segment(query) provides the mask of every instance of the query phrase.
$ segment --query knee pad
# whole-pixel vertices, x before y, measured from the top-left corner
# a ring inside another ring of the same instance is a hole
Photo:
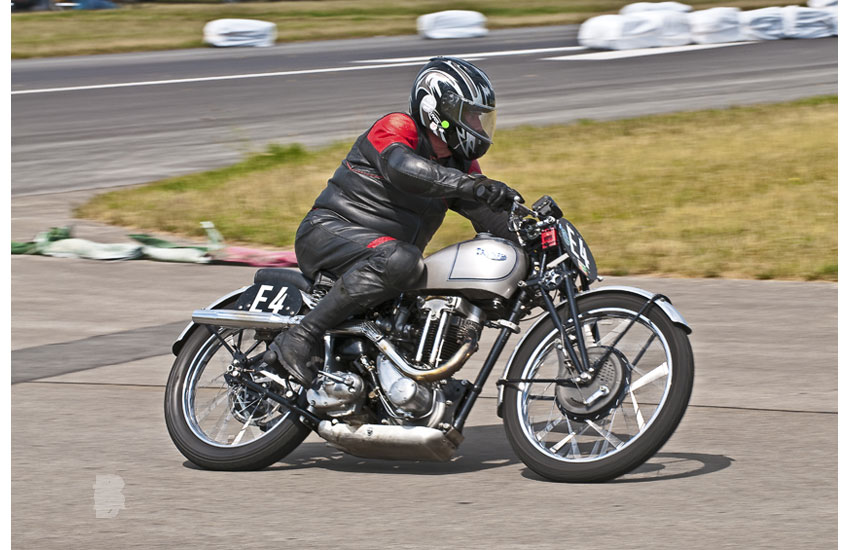
[[[420,251],[415,246],[395,241],[388,253],[382,276],[384,283],[389,287],[399,290],[410,290],[418,287],[425,271],[425,265]]]

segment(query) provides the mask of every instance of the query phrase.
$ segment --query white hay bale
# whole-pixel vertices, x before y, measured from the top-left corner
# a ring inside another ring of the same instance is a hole
[[[807,5],[813,8],[821,8],[836,7],[837,9],[838,4],[838,0],[808,0]]]
[[[430,39],[470,38],[483,36],[488,33],[486,26],[486,18],[482,13],[466,10],[448,10],[420,16],[417,20],[417,29],[419,34],[424,37]]]
[[[685,45],[691,43],[690,29],[686,13],[669,11],[647,11],[625,15],[605,15],[592,18],[584,22],[579,29],[578,40],[580,45],[591,48],[620,50]]]
[[[688,14],[691,34],[694,42],[700,44],[710,44],[734,42],[743,40],[741,34],[739,17],[740,9],[731,7],[718,7],[693,12]]]
[[[626,5],[620,10],[620,14],[625,15],[650,11],[671,11],[683,13],[691,12],[692,7],[688,5],[673,1],[665,1],[663,2],[639,2]]]
[[[829,37],[837,33],[836,26],[837,20],[832,10],[802,7],[798,6],[787,6],[782,8],[783,13],[784,33],[786,38],[809,39]]]
[[[760,9],[740,12],[741,35],[746,40],[773,40],[785,38],[783,9],[778,7],[769,7]]]
[[[275,24],[267,21],[244,19],[219,19],[206,23],[203,31],[205,43],[218,47],[263,47],[272,46],[275,42],[277,33]]]

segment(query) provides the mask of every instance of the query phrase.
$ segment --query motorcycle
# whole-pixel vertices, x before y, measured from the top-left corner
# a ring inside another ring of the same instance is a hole
[[[508,222],[520,245],[482,232],[473,239],[444,248],[425,259],[427,279],[421,289],[409,291],[323,334],[323,367],[309,388],[264,361],[268,344],[281,332],[293,326],[327,293],[335,279],[323,273],[313,282],[294,269],[259,269],[252,285],[234,291],[192,315],[192,320],[171,347],[176,358],[166,386],[165,419],[172,441],[186,458],[202,468],[217,470],[264,469],[292,452],[312,430],[337,449],[362,458],[450,461],[463,439],[463,426],[512,334],[520,332],[519,321],[543,311],[513,350],[498,382],[497,411],[514,452],[531,470],[548,479],[565,482],[601,482],[632,471],[655,454],[674,432],[686,409],[692,389],[694,372],[689,325],[666,296],[624,286],[589,287],[600,278],[589,247],[552,198],[545,195],[529,208],[515,201]],[[499,331],[474,381],[454,378],[479,347],[483,328]]]

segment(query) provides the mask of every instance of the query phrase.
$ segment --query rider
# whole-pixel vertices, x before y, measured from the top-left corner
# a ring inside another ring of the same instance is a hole
[[[312,279],[320,272],[329,272],[338,278],[326,296],[293,328],[280,334],[270,346],[267,362],[277,362],[300,382],[310,386],[317,373],[317,359],[310,355],[325,332],[354,314],[362,312],[405,291],[419,287],[425,271],[422,252],[442,222],[449,208],[470,219],[477,232],[485,231],[516,242],[516,236],[508,230],[506,210],[519,194],[503,183],[482,175],[477,159],[485,154],[492,142],[496,114],[494,92],[488,76],[473,64],[459,58],[435,57],[418,72],[410,97],[410,114],[392,113],[383,117],[359,137],[297,230],[294,246],[301,270]]]

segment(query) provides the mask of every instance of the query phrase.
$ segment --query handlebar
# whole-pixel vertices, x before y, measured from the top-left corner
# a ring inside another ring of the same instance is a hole
[[[528,208],[523,205],[520,201],[520,197],[515,197],[514,201],[509,212],[513,215],[518,215],[522,217],[532,216],[537,217],[535,211]]]

